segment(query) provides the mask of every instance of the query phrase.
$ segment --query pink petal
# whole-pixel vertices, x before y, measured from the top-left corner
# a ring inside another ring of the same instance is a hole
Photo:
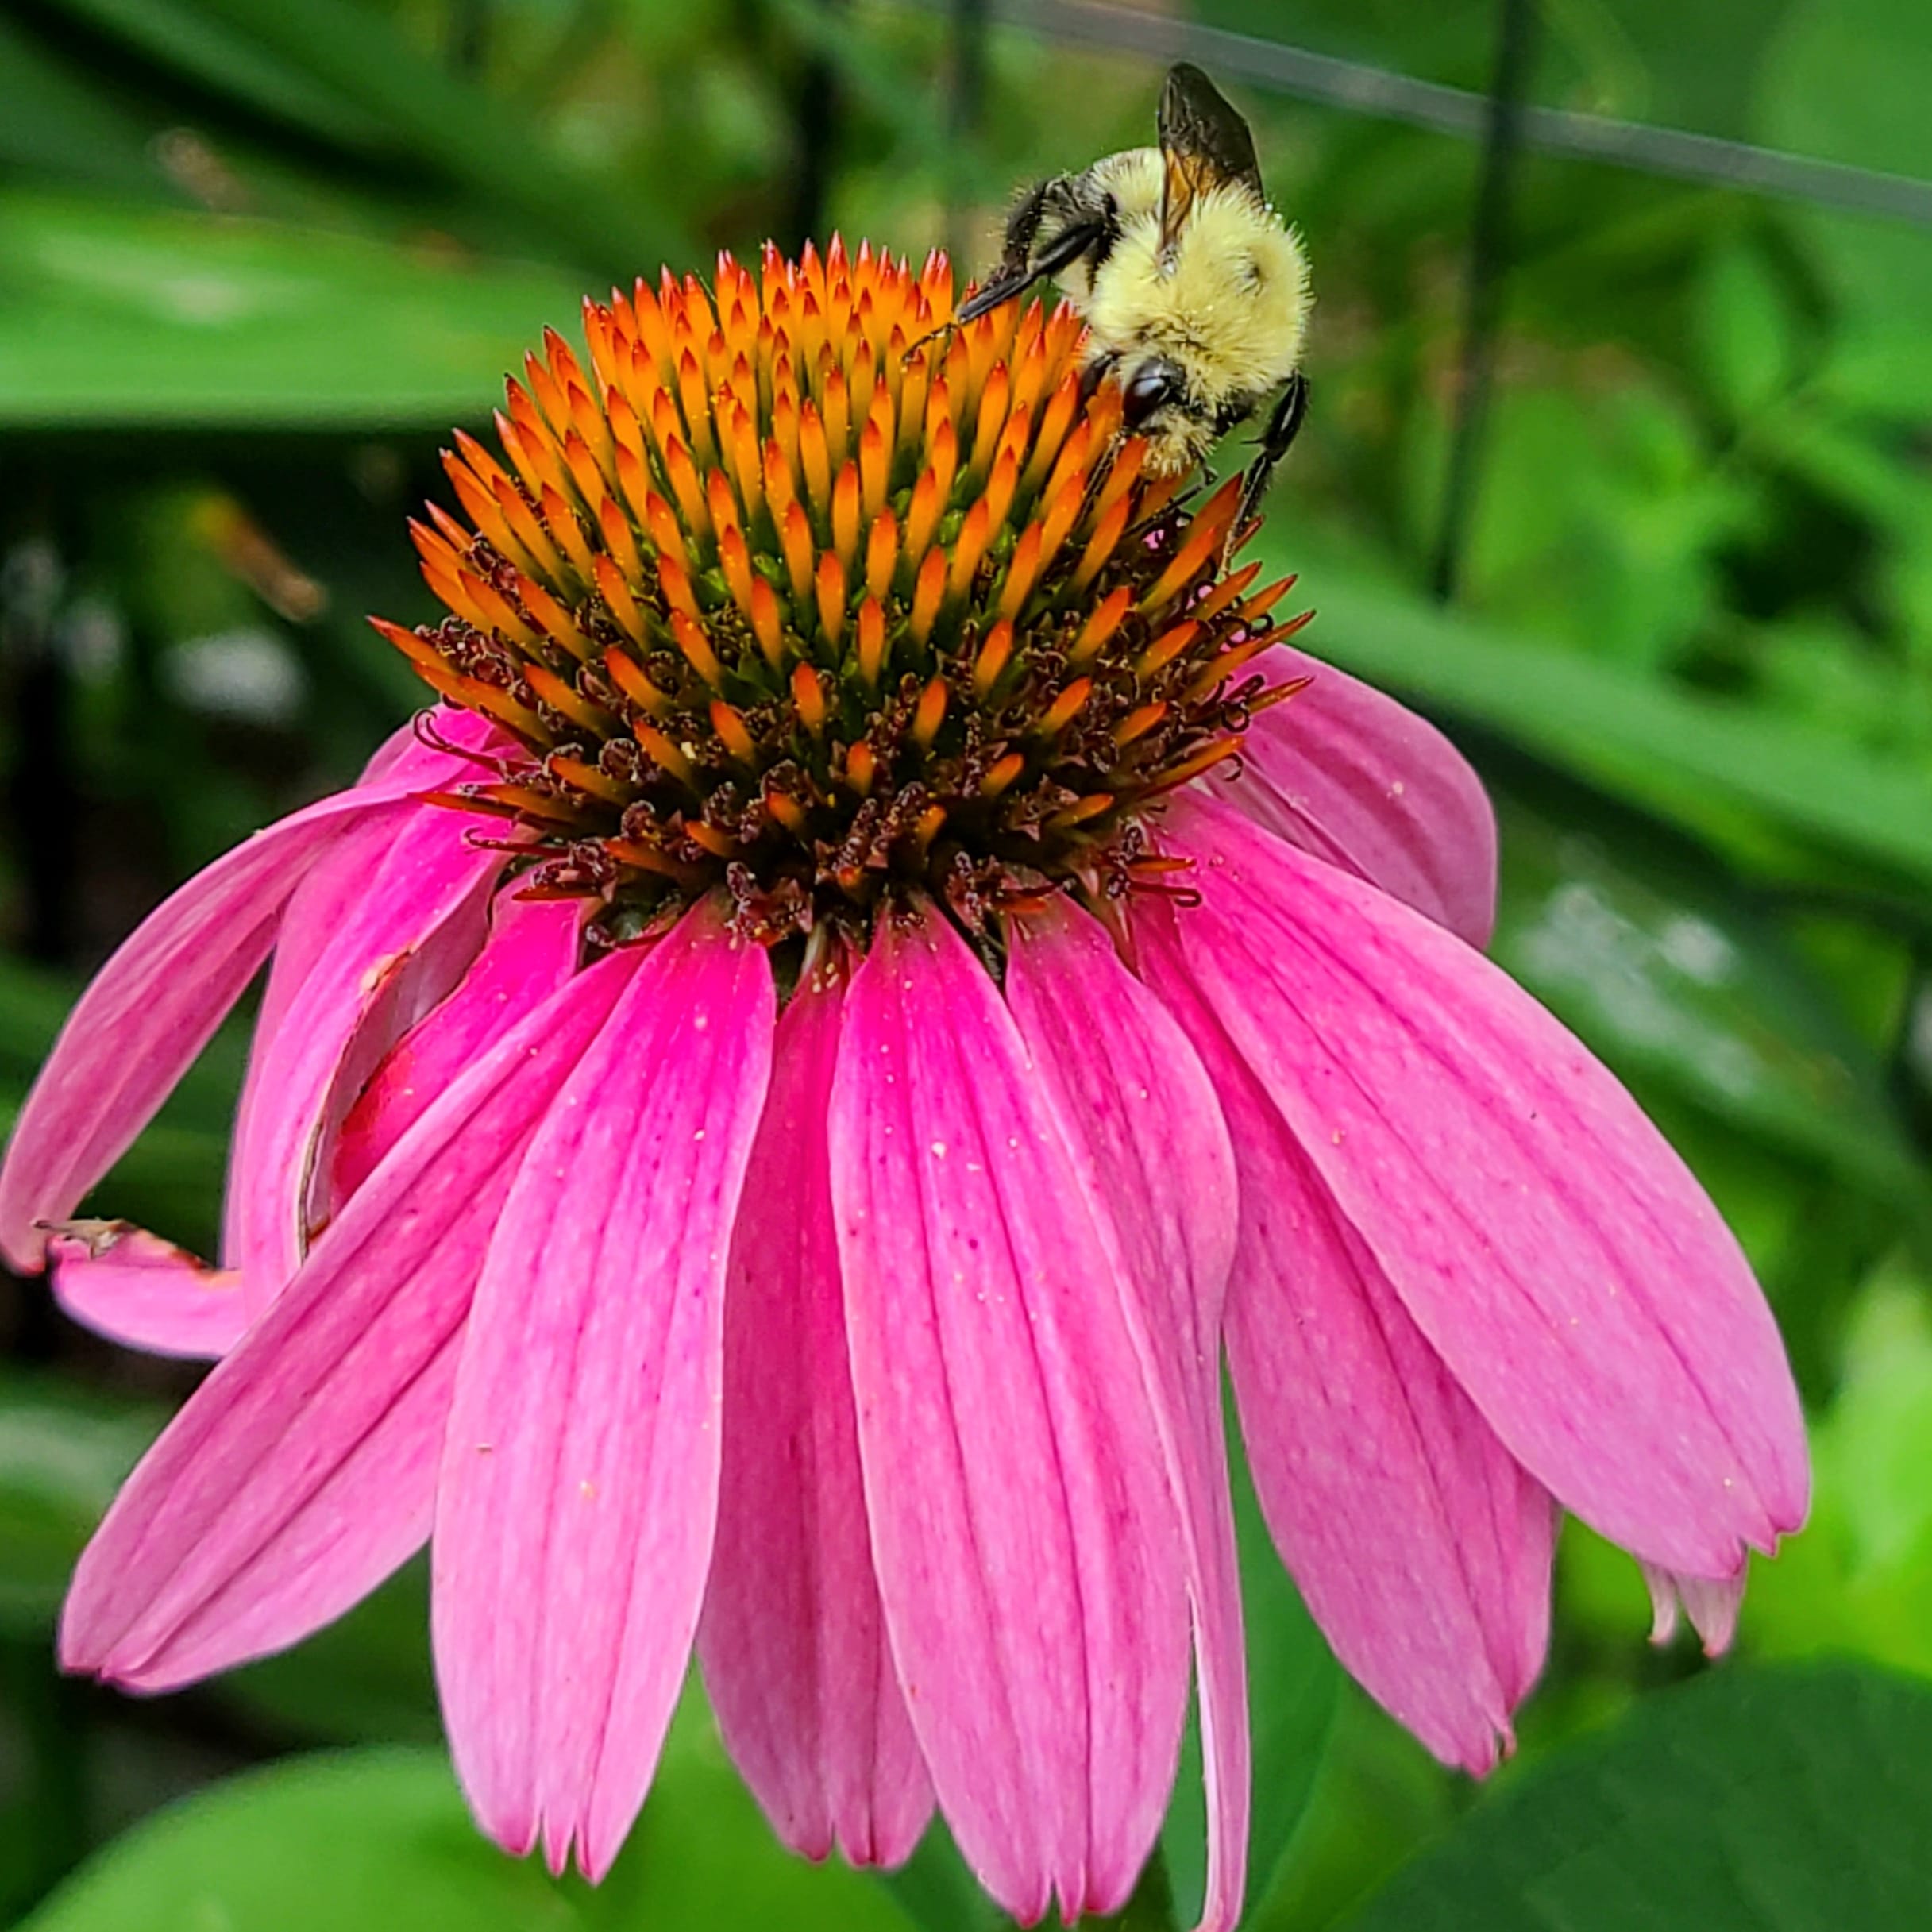
[[[295,1271],[325,1213],[332,1132],[384,1055],[415,1021],[448,993],[482,947],[489,893],[504,862],[502,853],[476,848],[461,814],[433,806],[417,807],[370,870],[273,1025],[259,1028],[238,1124],[230,1178],[229,1260],[240,1267],[251,1315],[258,1314]],[[326,869],[317,887],[331,892],[337,882]],[[290,912],[307,913],[299,892]]]
[[[68,1317],[111,1340],[153,1353],[187,1359],[218,1359],[237,1342],[245,1325],[238,1273],[210,1268],[187,1251],[125,1221],[69,1223],[48,1241],[48,1256],[55,1298]]]
[[[1510,1455],[1423,1339],[1197,991],[1182,962],[1172,916],[1158,912],[1135,920],[1141,965],[1207,1063],[1232,1132],[1240,1175],[1241,1224],[1227,1316],[1231,1367],[1258,1494],[1282,1559],[1345,1668],[1437,1754],[1479,1775],[1494,1765],[1513,1710],[1538,1672],[1546,1647],[1554,1513],[1548,1495]]]
[[[464,1323],[488,1235],[531,1133],[637,968],[635,954],[617,954],[577,977],[511,1030],[430,1108],[357,1196],[276,1302],[205,1382],[129,1479],[80,1561],[63,1618],[63,1664],[148,1690],[169,1687],[288,1644],[350,1606],[420,1544],[430,1526],[435,1469]]]
[[[0,1175],[0,1251],[18,1271],[40,1271],[44,1243],[37,1223],[64,1221],[139,1133],[242,992],[274,945],[283,909],[311,865],[345,830],[371,812],[399,813],[411,794],[450,773],[452,759],[419,748],[399,755],[380,779],[321,800],[262,830],[190,880],[153,912],[107,962],[76,1004],[21,1111]]]
[[[717,1537],[698,1646],[723,1739],[784,1841],[809,1857],[822,1858],[835,1840],[853,1864],[897,1865],[911,1854],[932,1811],[932,1795],[886,1645],[866,1517],[829,1178],[826,1122],[843,1001],[843,978],[835,972],[807,975],[778,1024],[772,1078],[733,1242],[725,1312],[724,1428]]]
[[[456,990],[411,1028],[388,1053],[355,1101],[334,1141],[326,1212],[331,1220],[411,1125],[508,1027],[567,981],[576,969],[581,944],[583,901],[519,899],[512,892],[499,893],[490,906],[491,938]]]
[[[1733,1574],[1747,1544],[1766,1549],[1803,1518],[1808,1479],[1800,1412],[1775,1324],[1736,1242],[1687,1168],[1616,1082],[1561,1025],[1479,955],[1393,900],[1257,830],[1227,808],[1190,798],[1173,812],[1173,849],[1196,856],[1202,904],[1180,920],[1181,943],[1201,993],[1422,1333],[1513,1453],[1576,1514],[1647,1560],[1692,1575]]]
[[[1187,1636],[1182,1554],[1159,1439],[1113,1277],[1116,1255],[1049,1096],[988,973],[940,916],[929,910],[917,930],[883,923],[850,992],[829,1118],[832,1184],[873,1544],[893,1652],[935,1790],[962,1850],[1002,1905],[1030,1923],[1057,1888],[1066,1912],[1114,1911],[1127,1896],[1158,1828],[1174,1773],[1186,1697]]]
[[[1251,668],[1275,684],[1305,677],[1311,681],[1290,700],[1259,713],[1246,739],[1240,778],[1215,788],[1217,794],[1277,836],[1377,886],[1482,948],[1494,929],[1498,853],[1494,814],[1478,776],[1437,728],[1383,692],[1285,643],[1262,655]]]
[[[718,1484],[723,1287],[731,1232],[769,1074],[775,1000],[766,954],[730,938],[714,908],[701,906],[653,951],[530,1146],[488,1250],[447,1432],[433,1550],[433,1635],[447,1725],[459,1775],[485,1830],[518,1852],[541,1836],[555,1870],[571,1851],[593,1880],[607,1869],[642,1802],[685,1671],[712,1544]]]
[[[1676,1633],[1679,1604],[1701,1639],[1706,1656],[1715,1658],[1728,1649],[1733,1638],[1746,1584],[1747,1571],[1742,1565],[1732,1578],[1714,1579],[1684,1575],[1645,1563],[1641,1567],[1653,1606],[1652,1644],[1668,1645]]]
[[[1245,1877],[1250,1776],[1245,1663],[1239,1579],[1221,1403],[1219,1330],[1238,1214],[1234,1155],[1213,1089],[1183,1033],[1155,997],[1124,968],[1101,927],[1059,899],[1047,911],[1015,924],[1005,984],[1009,1008],[1058,1111],[1062,1132],[1120,1253],[1114,1275],[1179,1507],[1194,1632],[1208,1810],[1208,1874],[1201,1932],[1220,1932],[1239,1920]]]

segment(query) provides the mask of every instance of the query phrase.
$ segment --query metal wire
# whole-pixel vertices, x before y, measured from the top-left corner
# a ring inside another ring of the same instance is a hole
[[[1187,57],[1252,87],[1471,139],[1484,138],[1490,114],[1487,94],[1415,78],[1291,45],[1096,0],[993,0],[996,20],[1051,40],[1168,59]],[[1529,105],[1521,110],[1522,145],[1548,154],[1932,227],[1932,181],[1861,168],[1679,129]],[[935,7],[943,0],[911,0],[912,4]]]

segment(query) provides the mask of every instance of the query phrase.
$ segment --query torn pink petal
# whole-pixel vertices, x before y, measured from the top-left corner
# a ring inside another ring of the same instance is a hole
[[[448,993],[480,949],[487,927],[488,897],[504,862],[501,853],[476,848],[461,816],[433,806],[415,807],[314,958],[273,1028],[257,1034],[231,1163],[231,1262],[240,1267],[251,1315],[258,1314],[295,1271],[324,1216],[333,1132],[380,1059],[411,1025]],[[317,882],[333,889],[333,876]]]
[[[1546,1641],[1554,1511],[1548,1495],[1509,1454],[1428,1346],[1374,1261],[1352,1233],[1186,970],[1171,916],[1157,910],[1135,919],[1141,966],[1205,1061],[1232,1133],[1240,1174],[1240,1236],[1229,1296],[1227,1332],[1231,1368],[1258,1493],[1276,1543],[1309,1609],[1349,1672],[1440,1756],[1480,1775],[1510,1735],[1510,1713],[1541,1668]]]
[[[490,938],[458,986],[397,1041],[357,1097],[334,1140],[326,1200],[326,1218],[333,1219],[397,1140],[445,1089],[511,1025],[566,981],[576,970],[582,943],[583,901],[520,899],[512,892],[499,893],[490,908]]]
[[[66,1223],[48,1239],[48,1259],[52,1289],[58,1304],[71,1318],[112,1341],[155,1354],[191,1359],[215,1359],[227,1353],[240,1339],[246,1323],[237,1272],[214,1269],[179,1248],[123,1221]]]
[[[1383,692],[1286,643],[1264,653],[1251,668],[1275,685],[1306,678],[1306,688],[1257,715],[1244,742],[1241,777],[1216,789],[1219,795],[1278,837],[1379,887],[1479,947],[1487,946],[1494,924],[1498,847],[1494,813],[1479,779],[1464,758],[1433,725]]]
[[[434,1481],[463,1325],[487,1240],[520,1152],[636,968],[634,955],[618,955],[580,974],[506,1035],[436,1101],[384,1162],[270,1309],[210,1375],[131,1475],[79,1562],[62,1619],[63,1665],[148,1690],[168,1688],[291,1643],[345,1610],[420,1545],[430,1527]]]
[[[1620,1086],[1560,1024],[1479,954],[1393,900],[1263,832],[1226,808],[1191,797],[1174,808],[1170,848],[1194,857],[1202,904],[1179,923],[1182,947],[1200,993],[1423,1335],[1511,1452],[1578,1515],[1649,1561],[1694,1575],[1730,1574],[1749,1545],[1766,1549],[1803,1518],[1808,1480],[1800,1409],[1775,1325],[1737,1243],[1688,1170]]]
[[[399,754],[380,779],[321,800],[264,828],[187,881],[150,915],[102,967],[76,1004],[21,1110],[0,1174],[0,1252],[21,1272],[38,1272],[44,1258],[37,1223],[64,1221],[144,1127],[247,985],[275,943],[283,910],[313,863],[345,830],[372,812],[401,814],[411,795],[452,769],[449,758],[418,750]]]
[[[1155,997],[1124,969],[1099,924],[1061,899],[1014,925],[1006,981],[1007,1003],[1059,1113],[1062,1132],[1120,1254],[1113,1267],[1179,1509],[1194,1630],[1208,1817],[1208,1875],[1200,1932],[1222,1932],[1239,1921],[1245,1878],[1250,1776],[1245,1664],[1240,1586],[1221,1402],[1220,1329],[1238,1216],[1234,1155],[1213,1089],[1182,1032]]]
[[[825,1127],[845,990],[837,972],[808,974],[779,1020],[771,1082],[735,1231],[726,1297],[724,1432],[717,1537],[698,1647],[723,1741],[782,1840],[808,1857],[823,1858],[835,1841],[853,1864],[896,1866],[910,1855],[931,1816],[933,1799],[886,1643],[866,1517],[830,1184]]]
[[[829,1116],[832,1184],[873,1548],[893,1652],[933,1784],[961,1849],[1005,1909],[1030,1923],[1057,1891],[1066,1913],[1113,1911],[1127,1897],[1157,1830],[1173,1778],[1186,1697],[1187,1628],[1182,1556],[1159,1440],[1092,1197],[1016,1028],[986,970],[943,918],[929,909],[916,929],[882,920],[850,990]]]
[[[1652,1599],[1654,1618],[1650,1641],[1660,1646],[1671,1643],[1676,1633],[1679,1605],[1701,1640],[1706,1656],[1714,1659],[1729,1649],[1733,1639],[1747,1582],[1747,1569],[1742,1564],[1732,1577],[1713,1579],[1682,1575],[1645,1563],[1641,1566]]]
[[[447,1726],[459,1776],[484,1829],[515,1851],[541,1838],[554,1869],[571,1852],[593,1880],[605,1872],[642,1804],[685,1671],[712,1544],[718,1480],[723,1286],[731,1232],[768,1078],[775,997],[766,952],[731,938],[717,910],[702,904],[653,951],[571,1078],[523,1160],[489,1245],[447,1430],[432,1555],[434,1644]]]

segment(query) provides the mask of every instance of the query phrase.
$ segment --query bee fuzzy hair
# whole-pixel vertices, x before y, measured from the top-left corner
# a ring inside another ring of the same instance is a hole
[[[1298,237],[1241,185],[1227,183],[1197,199],[1173,249],[1163,256],[1156,213],[1128,221],[1082,305],[1096,350],[1130,356],[1150,350],[1167,357],[1187,372],[1190,391],[1201,401],[1217,407],[1233,399],[1259,397],[1279,386],[1299,365],[1311,301],[1309,264]]]

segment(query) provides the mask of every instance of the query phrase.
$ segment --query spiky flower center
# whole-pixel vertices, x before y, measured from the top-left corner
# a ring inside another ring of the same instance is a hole
[[[1237,496],[1232,484],[1192,514],[1175,502],[1178,479],[1144,475],[1141,442],[1121,438],[1118,391],[1082,383],[1077,316],[1014,305],[953,330],[951,269],[937,255],[922,270],[838,243],[791,264],[768,248],[758,277],[722,256],[713,291],[670,276],[584,310],[589,368],[553,332],[496,419],[507,467],[466,435],[445,462],[469,526],[435,507],[413,528],[427,581],[449,614],[434,627],[378,624],[443,697],[490,717],[522,748],[442,798],[515,821],[534,892],[596,895],[606,926],[634,929],[723,885],[746,932],[771,943],[830,922],[863,935],[881,910],[924,890],[977,933],[989,915],[1070,885],[1097,898],[1159,876],[1140,828],[1151,803],[1236,751],[1265,681],[1242,669],[1275,636],[1268,613],[1288,584],[1254,590],[1259,565],[1219,575]]]

